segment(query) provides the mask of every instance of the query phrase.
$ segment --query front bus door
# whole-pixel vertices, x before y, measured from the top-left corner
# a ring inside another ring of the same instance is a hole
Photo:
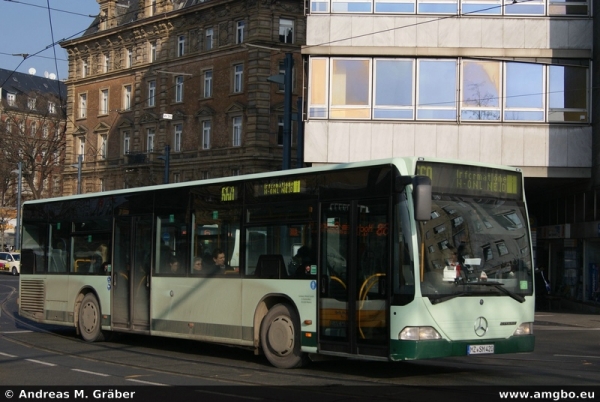
[[[150,322],[150,310],[149,306],[150,294],[150,277],[152,257],[152,216],[123,216],[116,218],[115,226],[113,279],[112,294],[112,326],[116,329],[136,331],[148,331]]]
[[[388,283],[390,255],[389,227],[390,219],[390,207],[387,199],[373,199],[321,204],[321,262],[319,302],[319,350],[330,354],[343,353],[381,357],[388,357],[388,340],[389,336],[388,319]]]

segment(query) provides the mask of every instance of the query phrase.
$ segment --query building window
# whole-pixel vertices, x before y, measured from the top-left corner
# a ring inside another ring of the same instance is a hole
[[[588,89],[589,85],[588,72],[586,68],[570,66],[562,66],[550,65],[548,69],[549,92],[548,97],[548,122],[588,122],[588,102],[589,96]]]
[[[457,66],[455,60],[419,60],[418,65],[418,78],[416,97],[417,95],[417,119],[442,120],[456,120],[456,86]]]
[[[236,93],[241,93],[243,89],[243,64],[238,64],[234,66],[234,73],[233,92]]]
[[[82,162],[85,158],[85,145],[86,141],[85,136],[80,136],[79,138],[78,136],[79,144],[79,150],[78,157],[81,156],[81,158]]]
[[[234,176],[239,176],[240,174],[240,170],[239,168],[236,168],[232,169],[231,175]]]
[[[204,98],[208,98],[212,97],[213,90],[212,86],[213,88],[212,82],[213,74],[212,70],[208,70],[204,72]]]
[[[110,71],[110,62],[111,62],[109,53],[104,55],[103,72],[106,73]]]
[[[183,91],[184,77],[182,76],[177,76],[175,79],[176,84],[175,85],[175,102],[183,102]]]
[[[148,96],[147,103],[149,107],[151,107],[155,106],[156,85],[156,81],[152,80],[148,82]]]
[[[156,42],[151,42],[149,45],[149,62],[155,62],[157,59],[157,53]]]
[[[100,142],[99,146],[100,154],[101,155],[99,155],[101,159],[106,159],[107,155],[107,134],[103,134],[99,136]]]
[[[175,124],[174,129],[173,148],[174,152],[181,152],[182,136],[182,124]]]
[[[332,12],[337,13],[341,12],[352,13],[372,13],[372,2],[363,0],[332,0]],[[455,2],[458,0],[452,0]],[[440,0],[443,1],[448,1],[446,0]],[[425,0],[418,0],[421,1]]]
[[[293,28],[294,24],[293,20],[280,18],[279,23],[279,41],[283,43],[293,43]]]
[[[125,155],[129,153],[130,151],[130,135],[129,131],[124,131],[123,134],[123,154]]]
[[[7,101],[9,106],[15,106],[16,102],[16,94],[12,93],[7,93]]]
[[[242,134],[242,117],[240,116],[235,116],[237,117],[233,117],[232,122],[233,133],[232,144],[233,146],[237,147],[241,146]]]
[[[36,99],[34,98],[28,98],[28,100],[27,105],[29,110],[35,110],[36,106]]]
[[[185,37],[184,35],[180,35],[179,37],[178,35],[177,50],[177,56],[180,57],[184,55],[185,53]]]
[[[48,113],[53,114],[57,113],[56,112],[56,104],[53,102],[49,102],[48,105]]]
[[[285,74],[286,70],[285,65],[285,60],[279,62],[279,74],[283,76],[285,81]],[[295,73],[293,65],[291,70],[292,82],[292,91],[296,90],[295,89],[295,81],[293,78]],[[285,91],[285,83],[280,83],[282,84],[278,84],[278,90],[281,91]]]
[[[202,126],[202,149],[206,150],[210,149],[211,143],[211,121],[203,121]]]
[[[132,105],[132,86],[130,85],[125,85],[123,88],[123,109],[126,110],[130,110]]]
[[[530,0],[526,1],[515,1],[509,2],[505,5],[504,10],[505,15],[545,15],[545,9],[544,0]]]
[[[173,173],[173,183],[177,183],[181,182],[181,174],[179,173]]]
[[[202,180],[206,180],[210,178],[209,172],[207,171],[202,171],[201,174],[201,178]]]
[[[89,68],[88,63],[86,60],[82,60],[81,63],[81,77],[84,78],[88,76],[89,74]]]
[[[30,135],[31,137],[35,137],[37,130],[37,126],[36,122],[32,122],[30,125]]]
[[[283,146],[284,138],[284,120],[283,116],[279,115],[278,117],[277,115],[278,122],[277,141],[277,145],[279,146]],[[292,143],[293,135],[293,125],[290,125],[290,134],[289,132],[290,140],[290,144]]]
[[[49,132],[49,128],[47,124],[44,124],[42,130],[42,137],[44,138],[48,138]]]
[[[105,180],[104,178],[100,178],[100,191],[102,192],[106,191]]]
[[[501,62],[470,60],[466,60],[462,62],[461,120],[482,120],[499,121],[501,118],[501,66]]]
[[[371,62],[367,59],[357,59],[332,59],[331,96],[331,106],[330,110],[331,118],[342,118],[346,119],[363,118],[369,118],[371,113],[370,102],[371,83],[370,76]]]
[[[374,66],[375,70],[374,75],[374,102],[373,119],[414,119],[414,91],[413,87],[414,75],[414,60],[390,59],[376,59]]]
[[[245,21],[241,20],[243,21],[237,21],[236,36],[236,44],[240,44],[244,42],[245,36],[244,38],[245,30]]]
[[[153,152],[154,150],[155,128],[147,128],[147,152]]]
[[[540,64],[516,63],[508,62],[505,66],[505,102],[504,119],[507,121],[544,121],[544,67]]]
[[[213,49],[213,45],[214,33],[212,26],[211,28],[206,28],[205,33],[205,50],[211,50]]]
[[[7,133],[11,133],[12,131],[12,121],[10,117],[7,117],[6,121],[5,122],[5,129]]]
[[[133,53],[132,49],[126,49],[126,54],[125,67],[128,68],[132,67],[133,65]]]
[[[581,15],[583,16],[588,15],[588,1],[584,0],[549,0],[548,6],[550,15]]]
[[[153,16],[156,15],[157,11],[157,0],[149,0],[149,4],[148,11],[149,16]]]
[[[79,118],[85,118],[87,114],[87,94],[84,93],[79,95]]]
[[[100,103],[99,114],[102,115],[108,114],[108,104],[109,100],[108,98],[109,94],[108,89],[104,89],[100,91]]]

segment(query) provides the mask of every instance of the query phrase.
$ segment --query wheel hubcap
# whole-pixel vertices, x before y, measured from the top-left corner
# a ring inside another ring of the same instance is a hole
[[[268,340],[273,352],[280,356],[285,356],[289,354],[293,351],[294,343],[294,330],[293,325],[289,317],[281,316],[274,319],[270,326],[268,334]]]
[[[97,321],[97,312],[94,305],[90,303],[88,303],[83,306],[81,319],[82,327],[87,333],[91,333],[94,329],[96,325]]]

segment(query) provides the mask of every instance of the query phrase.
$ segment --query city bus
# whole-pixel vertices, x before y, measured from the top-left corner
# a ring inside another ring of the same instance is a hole
[[[251,349],[279,368],[298,368],[316,356],[388,361],[527,352],[534,350],[534,282],[531,241],[521,171],[515,168],[428,158],[398,158],[343,164],[119,190],[25,202],[23,208],[19,315],[40,323],[72,326],[86,342],[100,341],[112,333],[133,333],[218,343]]]

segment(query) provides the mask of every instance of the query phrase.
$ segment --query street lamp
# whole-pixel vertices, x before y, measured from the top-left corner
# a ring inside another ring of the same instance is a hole
[[[164,177],[163,181],[164,185],[169,183],[169,175],[170,155],[170,146],[166,144],[165,149],[165,154],[162,156],[158,156],[159,161],[160,160],[164,160],[165,162],[164,173]]]
[[[21,250],[20,244],[21,210],[21,204],[22,182],[22,163],[20,160],[18,163],[18,168],[17,172],[18,174],[17,197],[17,213],[15,229],[15,250]]]
[[[78,163],[76,164],[71,165],[71,167],[76,167],[78,170],[78,179],[77,190],[77,194],[81,194],[81,180],[82,168],[83,154],[79,154],[78,157]]]

